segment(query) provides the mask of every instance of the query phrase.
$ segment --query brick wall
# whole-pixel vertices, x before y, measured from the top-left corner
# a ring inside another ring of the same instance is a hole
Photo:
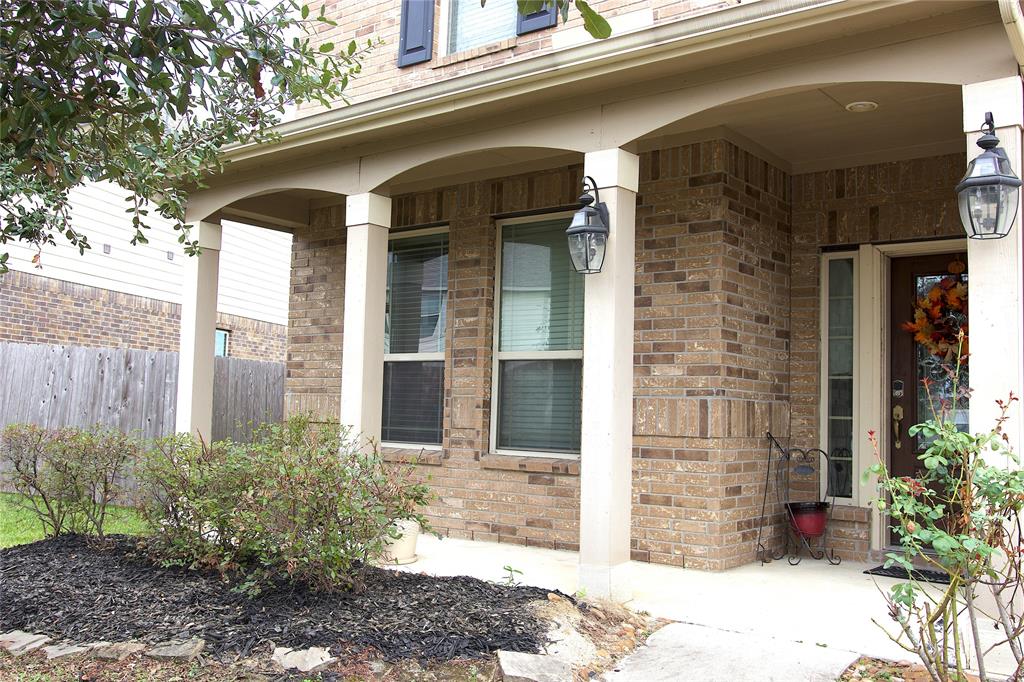
[[[961,234],[950,190],[964,166],[961,155],[789,177],[784,172],[721,139],[642,154],[637,210],[634,467],[632,554],[635,559],[717,570],[753,561],[763,494],[769,429],[785,443],[818,444],[818,270],[822,245]],[[489,455],[495,243],[494,216],[517,211],[566,208],[578,195],[581,169],[575,165],[522,175],[467,183],[393,198],[394,228],[442,223],[450,226],[448,345],[446,351],[444,450],[424,455],[419,471],[439,495],[428,514],[438,529],[451,536],[575,550],[578,540],[578,461]],[[311,228],[296,234],[293,258],[287,389],[289,410],[311,409],[331,418],[339,413],[344,263],[343,208],[318,209]],[[870,535],[870,512],[867,508],[839,507],[833,521],[831,542],[845,559],[865,559]],[[764,539],[769,548],[779,545],[782,520],[771,487],[768,502],[773,517]],[[417,453],[395,450],[387,456],[401,460]]]
[[[752,560],[763,488],[766,429],[785,436],[788,430],[789,259],[788,186],[785,174],[728,143],[719,141],[643,154],[638,200],[635,451],[633,556],[638,559],[706,568],[723,568]],[[440,498],[427,512],[437,528],[452,536],[575,550],[578,540],[578,462],[567,460],[489,455],[495,243],[494,214],[571,206],[578,195],[582,168],[575,166],[394,197],[394,228],[443,223],[450,227],[448,344],[446,351],[444,451],[426,455],[420,469]],[[289,339],[287,401],[290,410],[313,410],[328,418],[338,414],[343,297],[344,235],[342,208],[319,209],[310,229],[295,234]],[[405,457],[415,453],[391,450],[389,457]]]
[[[400,0],[325,0],[327,15],[338,23],[336,27],[322,26],[313,40],[318,43],[331,42],[343,47],[354,39],[364,44],[367,39],[379,39],[383,42],[364,60],[362,72],[351,81],[345,93],[350,101],[359,102],[535,56],[553,51],[552,37],[555,32],[578,30],[582,27],[582,21],[574,7],[570,13],[570,21],[553,28],[535,32],[447,56],[444,47],[435,45],[432,61],[398,69],[397,62],[400,21]],[[682,19],[739,4],[739,0],[603,0],[592,5],[605,17],[611,19],[620,15],[641,10],[650,12],[654,25]],[[439,25],[442,19],[441,3],[448,0],[435,0],[435,41],[441,32]],[[311,113],[322,108],[312,105],[307,111]]]
[[[763,492],[767,430],[783,438],[788,434],[789,276],[789,178],[781,171],[725,141],[713,141],[643,154],[637,212],[636,349],[635,369],[634,558],[715,570],[749,562],[754,556]],[[769,541],[775,537],[775,526],[766,529]]]
[[[35,274],[12,271],[0,277],[0,341],[27,343],[65,344],[93,347],[126,348],[161,351],[177,351],[179,343],[180,305],[164,301],[59,280]],[[242,358],[276,361],[283,361],[285,353],[285,326],[222,313],[218,317],[218,328],[230,330],[229,355]]]
[[[856,245],[862,243],[964,236],[952,189],[961,178],[966,163],[963,153],[873,165],[801,175],[792,178],[793,197],[792,360],[792,438],[796,444],[819,444],[820,340],[820,249],[825,246]],[[833,520],[833,545],[844,558],[862,559],[868,556],[870,544],[870,514],[865,508],[839,507]],[[880,429],[879,424],[864,424],[864,428]]]

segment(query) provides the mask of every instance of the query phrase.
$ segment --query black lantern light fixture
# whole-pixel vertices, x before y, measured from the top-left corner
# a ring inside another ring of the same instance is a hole
[[[994,134],[994,124],[992,115],[989,111],[985,116],[985,122],[982,128],[983,134],[977,143],[984,151],[970,163],[963,179],[956,187],[960,217],[968,236],[973,239],[1000,239],[1009,233],[1017,213],[1019,193],[1022,182],[1014,173],[1005,150],[999,146],[999,140]]]
[[[603,266],[609,232],[609,217],[606,204],[600,202],[597,186],[592,177],[585,175],[583,183],[584,193],[579,197],[580,209],[574,215],[570,225],[566,231],[570,255],[574,267],[577,272],[583,274],[599,273]]]

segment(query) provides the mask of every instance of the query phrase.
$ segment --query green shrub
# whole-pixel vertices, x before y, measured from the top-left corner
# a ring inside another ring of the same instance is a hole
[[[65,533],[94,533],[102,539],[110,505],[125,497],[123,484],[127,469],[139,453],[138,440],[110,427],[98,425],[86,429],[71,427],[48,429],[28,424],[14,424],[5,428],[0,436],[0,458],[10,486],[21,495],[21,504],[31,510],[42,524],[46,537],[53,537]]]
[[[428,487],[412,480],[412,467],[385,463],[377,452],[365,452],[339,427],[314,425],[307,416],[298,416],[282,424],[264,425],[256,430],[251,445],[224,441],[208,445],[184,434],[159,440],[145,457],[141,472],[143,499],[142,512],[155,531],[147,541],[151,552],[168,564],[215,568],[225,573],[238,572],[246,576],[246,585],[257,588],[268,581],[284,578],[326,588],[358,586],[359,570],[384,556],[388,539],[397,535],[393,525],[399,519],[413,519],[426,527],[426,521],[418,509],[428,501]]]

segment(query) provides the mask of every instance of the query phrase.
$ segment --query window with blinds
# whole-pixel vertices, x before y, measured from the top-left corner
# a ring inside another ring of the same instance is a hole
[[[383,442],[423,445],[441,445],[443,430],[444,360],[448,278],[448,233],[432,234],[393,238],[389,245],[384,343],[385,353],[382,430],[381,438]]]
[[[583,330],[583,276],[576,273],[571,264],[565,238],[566,219],[506,225],[501,228],[501,267],[498,288],[498,332],[496,361],[497,401],[494,445],[499,450],[571,454],[580,452],[580,427]]]
[[[843,498],[853,497],[854,465],[853,449],[854,431],[854,367],[855,363],[854,342],[854,257],[828,254],[824,262],[826,267],[826,294],[823,319],[827,321],[827,335],[823,349],[823,362],[825,377],[824,407],[825,417],[823,438],[830,465],[827,481],[828,494]]]
[[[518,11],[516,0],[488,0],[485,6],[481,6],[480,0],[451,0],[449,11],[448,38],[448,53],[452,54],[516,36]]]

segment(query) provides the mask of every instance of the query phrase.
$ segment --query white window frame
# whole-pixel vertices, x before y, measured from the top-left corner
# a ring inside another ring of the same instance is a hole
[[[229,357],[231,348],[231,337],[232,333],[231,330],[221,327],[216,327],[215,332],[215,350],[216,348],[216,337],[218,332],[223,332],[225,337],[224,348],[224,353],[221,357]]]
[[[835,260],[851,260],[853,276],[852,287],[853,294],[852,365],[851,371],[852,381],[851,496],[835,496],[836,502],[846,505],[859,505],[859,481],[863,457],[859,450],[860,414],[859,403],[860,383],[859,379],[860,363],[860,322],[858,312],[860,292],[859,251],[855,249],[826,252],[821,255],[819,292],[820,296],[819,313],[819,353],[820,357],[819,380],[819,448],[829,454],[829,277],[830,263]],[[823,496],[828,494],[828,471],[823,467],[820,473],[820,485]]]
[[[449,39],[451,35],[451,27],[450,25],[454,0],[442,0],[438,20],[439,21],[436,33],[437,37],[437,49],[439,56],[443,57],[460,53],[458,51],[454,51],[449,48]],[[493,43],[484,43],[486,44],[463,50],[464,53]],[[501,40],[513,39],[519,36],[514,32],[510,37]]]
[[[448,348],[447,325],[446,321],[444,344],[445,350],[438,352],[404,353],[384,353],[384,363],[393,362],[417,362],[440,361],[445,362],[445,356]],[[424,236],[428,236],[451,233],[448,225],[435,227],[394,232],[389,233],[389,247],[391,241]],[[382,441],[379,445],[383,448],[402,449],[415,449],[427,451],[442,451],[444,447],[443,438],[444,425],[442,423],[442,444],[426,444],[403,442]],[[449,266],[450,264],[450,248],[451,242],[449,237]],[[445,364],[444,371],[448,370],[447,364]],[[381,408],[383,410],[383,398]]]
[[[502,449],[497,447],[497,429],[499,409],[498,401],[500,396],[499,385],[500,362],[506,360],[558,360],[573,359],[584,360],[584,350],[542,351],[499,351],[500,333],[502,254],[502,237],[503,227],[507,225],[526,224],[566,218],[566,228],[574,213],[570,211],[556,212],[496,220],[494,311],[493,315],[492,336],[491,408],[489,434],[489,452],[493,454],[527,457],[539,457],[572,460],[580,460],[580,454],[559,452]],[[569,249],[567,240],[564,248]]]

